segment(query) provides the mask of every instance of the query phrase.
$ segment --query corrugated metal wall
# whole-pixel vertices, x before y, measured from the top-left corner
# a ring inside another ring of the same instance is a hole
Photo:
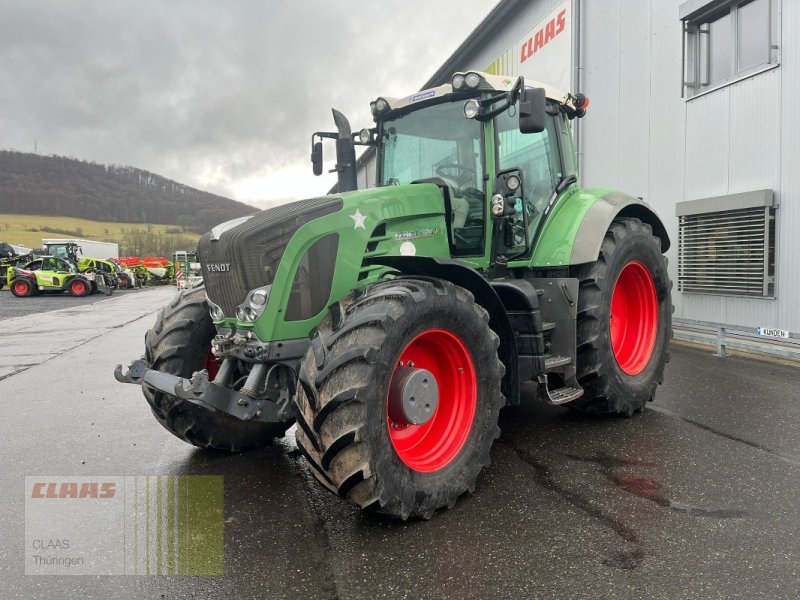
[[[646,199],[662,217],[675,245],[669,252],[671,278],[677,281],[677,226],[675,204],[680,201],[766,188],[774,189],[778,201],[776,299],[741,298],[674,292],[675,317],[748,326],[767,326],[800,332],[800,188],[800,47],[791,34],[800,30],[800,3],[783,0],[781,66],[687,101],[681,98],[682,29],[677,10],[683,0],[581,0],[582,24],[581,48],[582,90],[592,99],[588,115],[581,123],[583,186],[614,187]],[[526,4],[514,16],[514,24],[496,33],[492,45],[464,58],[463,68],[484,68],[500,52],[556,5],[555,0],[542,0]]]
[[[742,298],[674,292],[675,317],[748,326],[777,327],[800,333],[800,190],[800,46],[795,35],[800,29],[800,2],[783,0],[781,8],[781,66],[687,101],[681,98],[682,25],[677,16],[680,0],[579,0],[582,15],[581,42],[582,90],[592,99],[588,115],[580,122],[583,186],[614,187],[647,200],[664,220],[674,245],[669,252],[671,278],[677,281],[677,231],[676,202],[764,188],[774,189],[780,207],[777,213],[776,299]],[[491,38],[491,42],[462,57],[459,69],[484,69],[557,4],[558,0],[534,0],[522,4]]]
[[[785,90],[785,82],[799,82],[796,50],[792,36],[782,35],[782,66],[686,101],[680,98],[682,32],[677,10],[682,0],[583,0],[582,64],[585,84],[583,88],[592,101],[591,114],[582,122],[584,185],[612,185],[649,201],[666,221],[672,239],[677,240],[676,202],[766,188],[774,189],[779,203],[776,287],[776,300],[675,293],[676,317],[749,326],[765,326],[800,331],[800,289],[798,264],[791,257],[800,257],[800,237],[784,234],[800,228],[800,189],[791,178],[800,176],[797,168],[787,168],[800,162],[798,135],[783,136],[782,132],[800,130],[788,104],[797,102],[798,83]],[[798,3],[783,2],[782,32],[798,31]],[[672,280],[677,278],[677,246],[669,252]]]

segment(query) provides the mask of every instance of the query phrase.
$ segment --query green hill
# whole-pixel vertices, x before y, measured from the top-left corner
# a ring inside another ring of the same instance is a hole
[[[74,217],[96,221],[127,223],[158,223],[177,226],[203,233],[221,222],[253,213],[256,209],[248,205],[190,187],[147,171],[128,166],[106,165],[58,156],[49,156],[11,151],[0,151],[0,213],[27,214]]]

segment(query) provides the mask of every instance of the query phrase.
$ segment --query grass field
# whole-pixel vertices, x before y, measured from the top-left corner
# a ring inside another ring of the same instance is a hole
[[[177,225],[108,222],[94,221],[69,217],[9,214],[0,214],[0,241],[25,246],[29,248],[40,248],[42,239],[51,238],[79,238],[102,241],[120,242],[126,231],[138,229],[144,231],[151,229],[153,233],[161,233],[167,236],[180,236],[195,240],[199,238],[199,234],[192,232],[180,232]],[[54,229],[71,232],[71,234],[40,231],[44,228]]]

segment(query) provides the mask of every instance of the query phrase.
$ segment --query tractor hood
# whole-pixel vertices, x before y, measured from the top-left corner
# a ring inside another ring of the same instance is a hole
[[[198,245],[198,253],[213,318],[218,326],[253,329],[263,341],[307,336],[309,321],[320,321],[330,303],[345,296],[353,289],[374,281],[387,268],[366,263],[364,259],[385,255],[450,256],[442,191],[434,184],[413,184],[370,189],[293,202],[257,213],[248,218],[220,225],[202,237]],[[266,304],[252,303],[251,292],[259,288],[267,295]]]

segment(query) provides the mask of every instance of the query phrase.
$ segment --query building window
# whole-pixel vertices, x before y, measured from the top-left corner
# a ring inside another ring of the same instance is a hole
[[[679,203],[676,210],[679,221],[679,234],[678,289],[683,292],[759,297],[775,297],[775,212],[772,189]]]
[[[716,1],[702,2],[699,9],[697,0],[692,0],[681,6],[681,18],[684,23],[684,96],[689,97],[753,74],[779,62],[779,0]],[[683,14],[687,5],[695,10],[687,14]]]

